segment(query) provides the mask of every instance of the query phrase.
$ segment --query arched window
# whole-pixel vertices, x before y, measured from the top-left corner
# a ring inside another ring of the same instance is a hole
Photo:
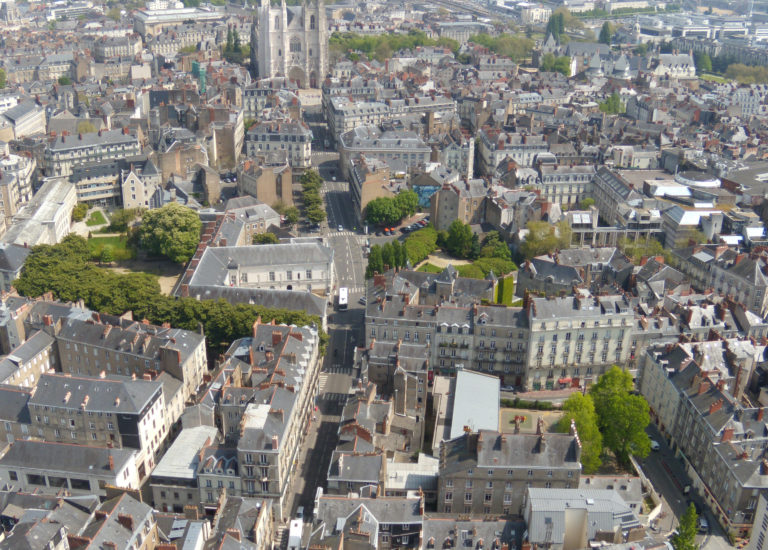
[[[311,15],[310,20],[310,30],[315,30],[315,16],[313,15]]]
[[[279,17],[275,15],[274,24],[275,29],[279,29]]]
[[[292,53],[296,53],[301,52],[302,49],[300,40],[299,39],[294,37],[290,42],[290,52]]]

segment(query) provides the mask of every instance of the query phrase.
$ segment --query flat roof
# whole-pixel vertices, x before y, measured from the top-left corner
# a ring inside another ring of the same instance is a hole
[[[198,426],[191,428],[183,429],[177,438],[165,454],[152,473],[152,477],[163,478],[192,479],[196,478],[196,472],[199,459],[199,451],[210,438],[209,444],[214,442],[218,431],[216,427],[206,426]]]
[[[499,413],[500,381],[498,377],[479,373],[461,370],[457,373],[453,406],[450,439],[460,436],[464,433],[464,427],[469,426],[474,433],[482,429],[496,431],[499,425]]]

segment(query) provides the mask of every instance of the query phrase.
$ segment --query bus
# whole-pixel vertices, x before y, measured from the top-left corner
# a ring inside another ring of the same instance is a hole
[[[346,310],[348,306],[348,287],[342,287],[339,289],[338,304],[338,310]]]

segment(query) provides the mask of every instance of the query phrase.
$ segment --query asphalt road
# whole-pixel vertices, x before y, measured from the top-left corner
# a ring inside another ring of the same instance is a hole
[[[678,523],[678,519],[685,511],[692,500],[696,501],[709,522],[709,532],[697,535],[697,542],[703,550],[724,550],[732,547],[721,528],[715,521],[707,506],[692,492],[688,495],[683,494],[685,487],[691,483],[680,460],[674,456],[673,452],[667,445],[665,440],[654,425],[650,424],[647,430],[651,438],[659,443],[660,447],[659,451],[653,451],[642,462],[642,467],[645,473],[661,496],[664,504],[662,516],[660,520],[660,531],[669,533],[674,530]]]

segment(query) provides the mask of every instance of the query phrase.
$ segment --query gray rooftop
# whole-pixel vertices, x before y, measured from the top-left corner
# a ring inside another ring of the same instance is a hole
[[[500,381],[499,377],[468,371],[459,371],[456,376],[455,393],[453,405],[450,440],[464,433],[465,426],[469,426],[474,431],[483,430],[497,430],[499,426],[499,403]],[[481,408],[478,403],[484,403]]]

